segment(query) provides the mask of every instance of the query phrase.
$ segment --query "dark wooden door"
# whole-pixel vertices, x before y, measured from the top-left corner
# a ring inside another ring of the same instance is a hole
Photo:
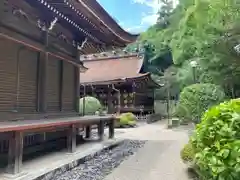
[[[63,66],[62,87],[62,109],[63,111],[67,111],[71,112],[75,111],[75,69],[74,65],[71,64],[67,62],[63,62]]]
[[[60,60],[52,56],[49,56],[48,64],[47,69],[47,111],[50,112],[59,112],[60,110],[60,88],[61,90],[60,83]]]
[[[17,67],[17,55],[18,49],[19,47],[12,43],[11,42],[0,39],[0,112],[11,112],[15,111],[16,105],[16,94],[17,94],[16,89],[17,77],[16,79]]]
[[[17,86],[18,94],[18,103],[17,101],[18,107],[18,111],[20,112],[29,113],[36,112],[37,110],[37,96],[38,90],[37,92],[38,85],[37,87],[38,69],[38,52],[27,49],[23,49],[20,53],[18,63],[18,88]]]

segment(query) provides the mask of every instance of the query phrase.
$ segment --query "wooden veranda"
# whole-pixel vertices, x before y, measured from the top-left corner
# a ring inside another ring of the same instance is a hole
[[[86,116],[82,117],[64,118],[54,119],[50,119],[28,120],[14,121],[0,122],[0,133],[8,133],[9,138],[9,147],[8,158],[7,173],[16,174],[21,172],[22,160],[24,144],[23,142],[24,138],[24,134],[29,132],[34,133],[55,131],[59,129],[65,129],[67,133],[67,149],[69,153],[74,153],[76,149],[76,137],[78,133],[78,128],[84,128],[86,132],[86,138],[91,138],[91,126],[97,125],[98,129],[98,135],[100,140],[104,139],[103,138],[104,132],[104,125],[108,123],[109,131],[109,138],[114,138],[114,123],[116,119],[114,116],[105,116],[101,117],[97,116]]]

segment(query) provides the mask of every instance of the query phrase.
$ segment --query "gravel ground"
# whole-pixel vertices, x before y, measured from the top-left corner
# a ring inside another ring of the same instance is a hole
[[[112,170],[120,165],[122,161],[123,161],[135,153],[138,149],[143,147],[146,141],[134,140],[125,140],[125,141],[112,149],[107,149],[88,159],[77,167],[60,175],[53,177],[52,176],[52,180],[101,180],[107,175],[112,172]]]

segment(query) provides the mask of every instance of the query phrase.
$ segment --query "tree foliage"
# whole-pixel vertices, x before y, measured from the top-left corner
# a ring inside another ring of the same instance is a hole
[[[239,141],[240,133],[240,99],[235,99],[221,104],[208,110],[204,115],[201,122],[197,127],[192,137],[191,142],[193,146],[195,153],[195,161],[198,166],[200,171],[201,179],[208,180],[235,180],[239,179],[240,175],[240,139]]]
[[[235,52],[234,47],[240,42],[240,27],[239,23],[240,17],[240,0],[216,0],[212,1],[208,0],[179,0],[179,5],[175,8],[173,8],[171,0],[164,0],[161,6],[157,23],[149,28],[146,32],[142,33],[137,43],[140,44],[148,44],[154,47],[154,51],[151,51],[151,57],[148,57],[147,61],[149,61],[148,65],[152,67],[148,70],[158,75],[162,76],[164,71],[172,60],[177,70],[176,76],[179,82],[180,89],[193,83],[192,74],[192,68],[190,65],[190,61],[196,61],[198,65],[196,69],[197,78],[198,82],[209,83],[213,83],[222,86],[228,95],[232,96],[236,96],[236,89],[239,89],[240,85],[240,81],[238,81],[240,74],[240,56]],[[159,74],[157,70],[161,70]]]
[[[203,83],[199,84],[195,84],[185,87],[180,94],[179,102],[178,104],[177,111],[177,115],[180,116],[185,119],[191,120],[195,120],[195,121],[199,120],[204,112],[208,109],[214,105],[218,104],[224,100],[225,98],[225,94],[221,89],[219,86],[213,84],[205,83],[206,84]]]

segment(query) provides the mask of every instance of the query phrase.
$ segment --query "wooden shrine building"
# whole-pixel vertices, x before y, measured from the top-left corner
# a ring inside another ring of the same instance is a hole
[[[102,7],[94,0],[0,0],[0,7],[0,105],[0,158],[8,152],[8,173],[19,173],[21,168],[23,150],[27,149],[32,146],[42,144],[50,140],[54,140],[62,136],[67,136],[68,146],[72,152],[76,143],[76,128],[82,125],[83,120],[85,124],[98,123],[103,120],[109,120],[113,119],[112,117],[98,118],[80,118],[78,112],[78,101],[80,94],[80,86],[79,81],[81,72],[85,72],[87,69],[79,59],[81,54],[97,53],[121,47],[125,47],[128,43],[134,42],[138,35],[132,35],[124,31]]]
[[[81,59],[86,67],[88,68],[88,71],[82,75],[80,80],[81,84],[81,97],[88,95],[97,97],[108,110],[109,113],[132,112],[137,114],[142,113],[146,114],[150,114],[154,112],[154,89],[159,86],[152,80],[150,73],[144,71],[143,63],[144,57],[139,55],[138,53],[129,53],[121,51],[120,52],[114,51],[110,53],[105,52],[100,54],[86,55],[81,56]]]

